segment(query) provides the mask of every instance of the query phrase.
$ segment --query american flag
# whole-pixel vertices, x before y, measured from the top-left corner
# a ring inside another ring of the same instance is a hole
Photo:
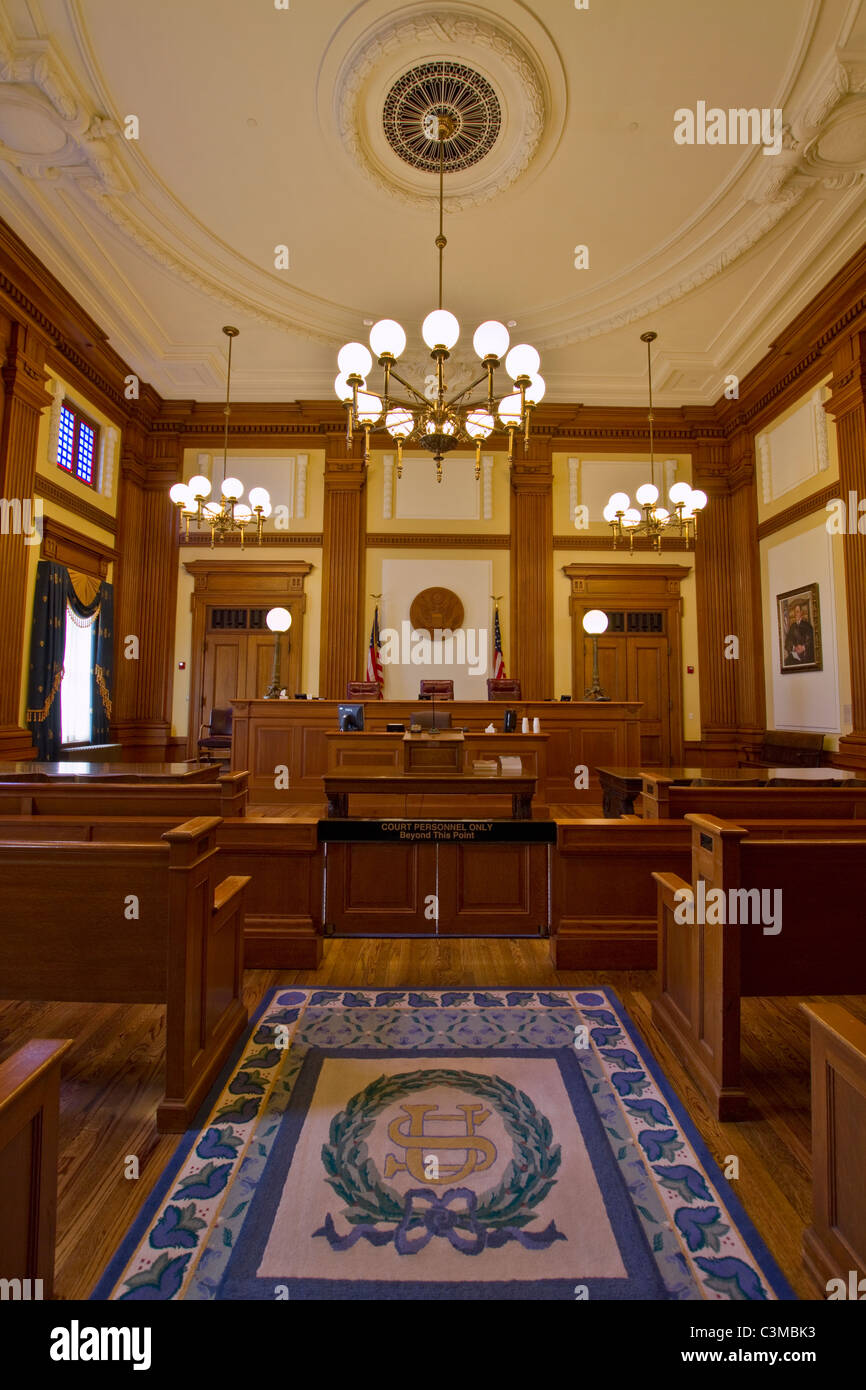
[[[383,699],[383,688],[384,676],[380,653],[380,637],[378,611],[378,604],[374,612],[367,658],[366,675],[366,680],[378,682],[379,690],[379,699]]]
[[[493,680],[506,679],[506,672],[502,649],[502,642],[498,603],[495,607],[494,634]]]

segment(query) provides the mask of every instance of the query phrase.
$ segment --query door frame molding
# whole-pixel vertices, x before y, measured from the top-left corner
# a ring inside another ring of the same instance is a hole
[[[562,571],[570,581],[569,612],[571,619],[572,687],[573,698],[580,698],[584,679],[584,644],[587,639],[582,627],[583,614],[593,608],[653,608],[667,610],[666,628],[668,640],[668,672],[670,707],[670,756],[672,765],[683,764],[682,682],[681,583],[692,571],[691,567],[673,564],[642,564],[633,562],[624,564],[579,563],[562,566]]]
[[[304,561],[227,561],[194,560],[183,562],[183,568],[193,576],[194,586],[190,601],[192,620],[190,659],[190,699],[187,750],[189,758],[196,755],[201,709],[204,668],[204,644],[207,632],[208,609],[216,607],[232,606],[241,607],[285,606],[292,615],[292,633],[300,659],[300,669],[303,673],[303,636],[306,605],[305,582],[314,565]]]

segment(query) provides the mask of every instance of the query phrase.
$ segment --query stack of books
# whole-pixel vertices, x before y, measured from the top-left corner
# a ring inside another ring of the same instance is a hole
[[[474,759],[472,766],[473,773],[477,775],[497,775],[499,768],[498,759],[493,759]]]
[[[501,770],[503,774],[510,775],[520,775],[522,771],[522,761],[519,755],[517,756],[508,755],[500,757]]]

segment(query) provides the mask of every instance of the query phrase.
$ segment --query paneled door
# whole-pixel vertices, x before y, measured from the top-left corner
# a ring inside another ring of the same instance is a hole
[[[583,614],[598,607],[608,615],[608,628],[598,639],[599,682],[611,700],[641,701],[641,764],[651,768],[683,763],[680,608],[680,584],[690,571],[684,566],[570,565],[563,568],[571,583],[573,699],[580,700],[592,682],[592,642],[582,629]]]
[[[303,689],[302,661],[305,602],[304,581],[312,566],[306,561],[269,562],[240,560],[230,561],[186,561],[184,567],[194,578],[192,637],[189,656],[191,669],[188,756],[195,756],[200,723],[208,719],[213,708],[229,707],[232,700],[262,698],[271,684],[275,638],[265,623],[268,611],[275,606],[287,607],[293,620],[289,632],[280,636],[279,685],[291,696]]]

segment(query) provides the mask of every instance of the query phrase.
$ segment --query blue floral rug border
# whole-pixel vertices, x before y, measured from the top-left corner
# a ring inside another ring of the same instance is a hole
[[[568,1011],[579,1018],[593,1047],[580,1061],[593,1093],[606,1084],[607,1111],[599,1110],[654,1255],[668,1266],[665,1277],[669,1298],[795,1298],[637,1029],[612,990],[402,989],[325,989],[277,987],[264,996],[244,1039],[238,1044],[200,1114],[210,1116],[210,1127],[189,1130],[90,1297],[165,1298],[218,1296],[220,1258],[225,1269],[250,1201],[237,1202],[226,1216],[213,1216],[223,1188],[228,1193],[244,1168],[244,1188],[255,1190],[255,1172],[263,1173],[280,1115],[261,1136],[255,1127],[266,1100],[277,1113],[285,1108],[309,1046],[279,1052],[272,1046],[274,1030],[280,1025],[294,1035],[306,1011],[356,1010],[470,1010],[487,1015],[500,1010]],[[124,1281],[125,1293],[117,1289],[118,1282],[170,1193],[173,1199],[155,1227],[164,1251],[148,1269]],[[221,1226],[224,1251],[208,1250],[208,1278],[200,1277],[193,1292],[186,1270],[202,1229],[206,1236]],[[726,1217],[740,1236],[746,1258],[717,1257],[719,1233],[727,1231]],[[685,1140],[705,1174],[686,1162],[674,1162]],[[246,1129],[249,1146],[256,1137],[258,1154],[234,1147],[238,1129]],[[194,1148],[205,1166],[181,1179]],[[247,1079],[236,1099],[223,1094],[238,1081],[235,1072]],[[258,1099],[247,1094],[251,1075],[263,1083]],[[251,1054],[239,1071],[238,1064],[256,1043],[265,1051]],[[641,1175],[650,1167],[656,1176],[648,1188]],[[642,1169],[628,1182],[626,1166]],[[266,1086],[268,1065],[275,1071],[271,1084]],[[175,1226],[166,1229],[167,1211]],[[695,1293],[691,1280],[705,1291]]]

